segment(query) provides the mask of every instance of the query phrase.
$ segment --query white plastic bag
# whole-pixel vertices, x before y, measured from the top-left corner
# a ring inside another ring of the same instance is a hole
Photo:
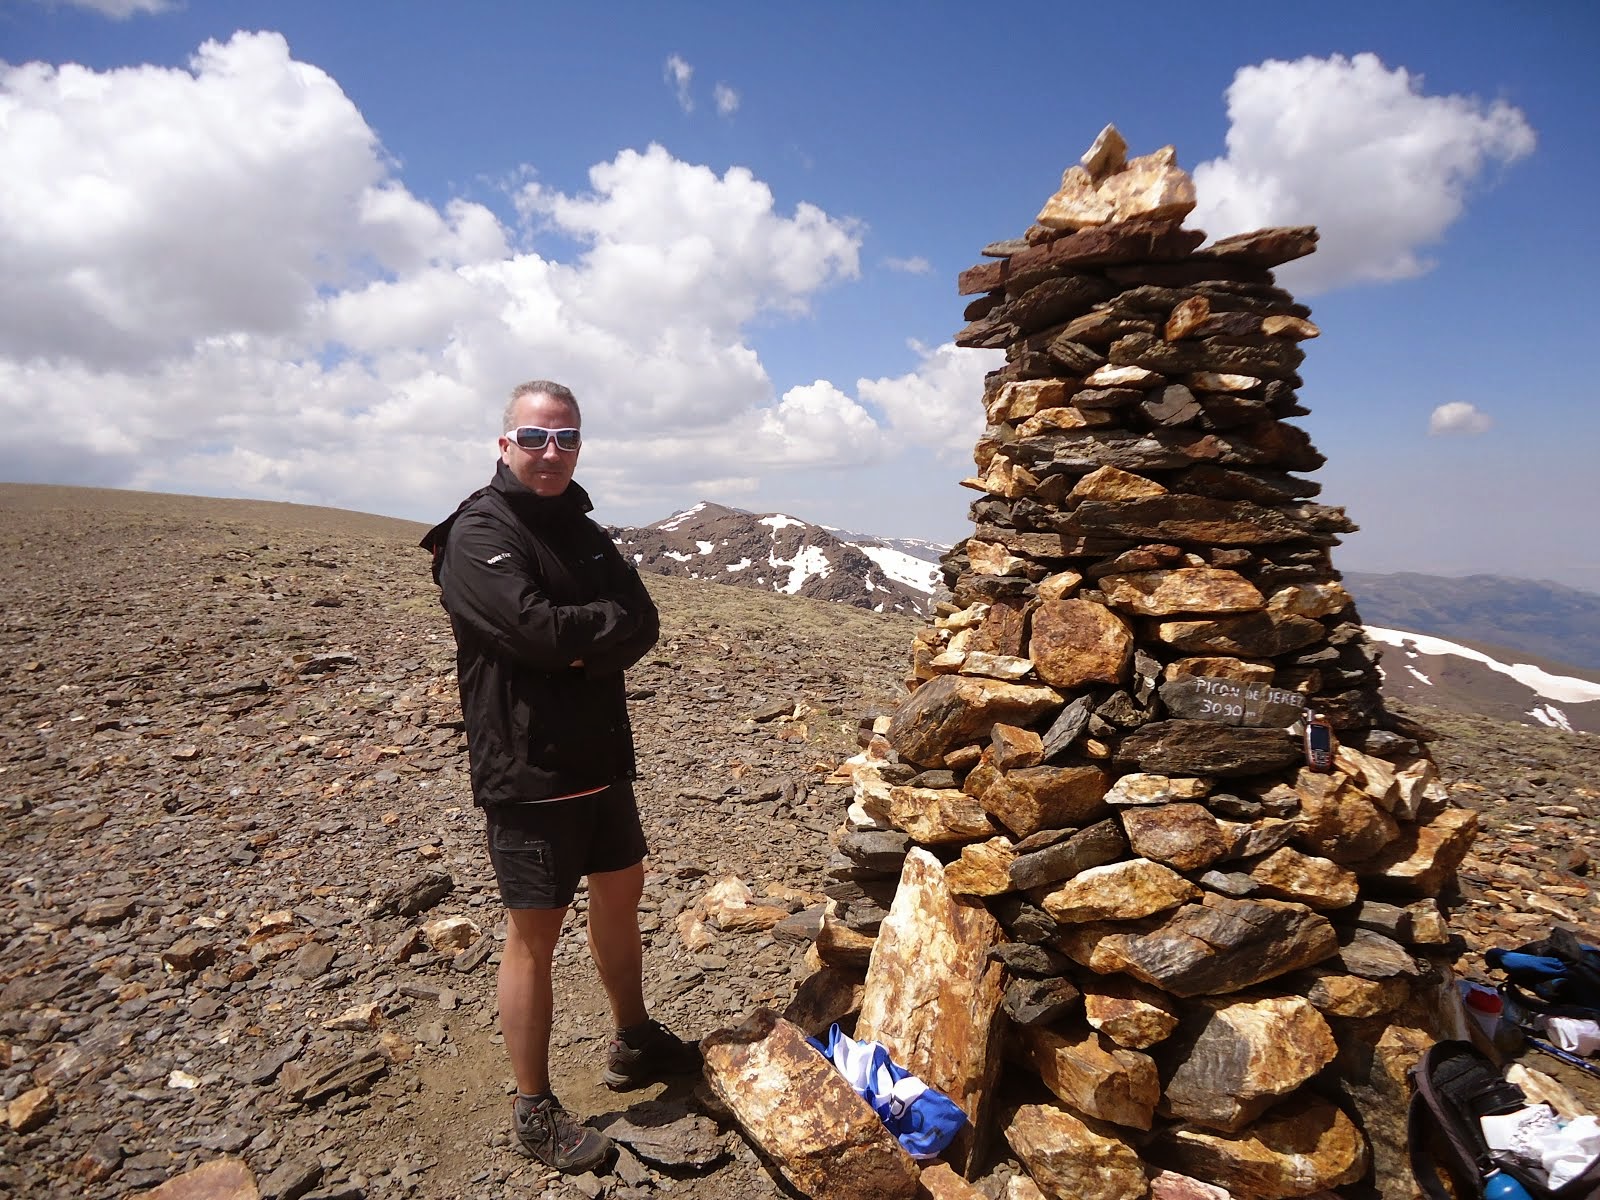
[[[1553,1110],[1546,1104],[1536,1104],[1507,1113],[1481,1116],[1479,1122],[1487,1145],[1497,1162],[1511,1162],[1523,1167],[1543,1169],[1544,1149],[1560,1136],[1560,1127]]]
[[[1546,1035],[1558,1048],[1587,1057],[1600,1050],[1600,1025],[1594,1019],[1548,1016],[1545,1023]]]
[[[1588,1115],[1576,1118],[1560,1129],[1556,1136],[1542,1142],[1543,1165],[1548,1177],[1548,1186],[1553,1190],[1580,1176],[1600,1155],[1600,1120]]]

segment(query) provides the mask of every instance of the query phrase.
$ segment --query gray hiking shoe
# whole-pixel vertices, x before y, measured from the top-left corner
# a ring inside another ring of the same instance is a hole
[[[536,1103],[517,1097],[513,1107],[513,1124],[518,1152],[560,1171],[575,1173],[592,1169],[604,1161],[614,1145],[604,1134],[578,1122],[565,1111],[553,1095]]]
[[[651,1020],[612,1039],[608,1050],[607,1067],[602,1076],[602,1083],[614,1090],[632,1089],[669,1076],[697,1073],[702,1069],[702,1055],[697,1044],[677,1037],[656,1020]]]

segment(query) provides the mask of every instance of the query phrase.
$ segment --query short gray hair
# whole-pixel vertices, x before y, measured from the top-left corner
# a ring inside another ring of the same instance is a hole
[[[508,430],[515,427],[517,405],[522,398],[531,395],[546,395],[569,406],[573,414],[575,424],[581,426],[581,412],[578,401],[570,389],[558,383],[546,380],[532,380],[518,385],[511,393],[503,415],[502,430]]]

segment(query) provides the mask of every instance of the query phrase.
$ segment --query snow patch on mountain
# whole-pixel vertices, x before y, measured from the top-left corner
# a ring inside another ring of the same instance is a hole
[[[705,502],[700,502],[687,509],[675,514],[652,527],[665,532],[675,531],[686,521],[703,511],[706,507]]]
[[[926,539],[886,537],[856,532],[830,526],[819,526],[840,540],[856,545],[864,549],[868,547],[881,547],[897,551],[926,562],[936,563],[952,548],[947,544],[934,542]]]
[[[1528,714],[1538,722],[1548,727],[1561,730],[1565,732],[1573,732],[1572,726],[1564,712],[1552,705],[1535,706]]]
[[[824,548],[815,546],[804,546],[796,556],[790,559],[779,558],[775,553],[768,558],[769,566],[790,568],[787,581],[777,589],[790,594],[798,594],[809,578],[815,575],[826,580],[831,570],[831,563]],[[780,530],[785,525],[779,524],[773,527]],[[767,520],[761,524],[770,524]]]
[[[941,581],[941,571],[938,565],[904,552],[892,549],[886,546],[861,544],[857,547],[890,578],[931,596]]]

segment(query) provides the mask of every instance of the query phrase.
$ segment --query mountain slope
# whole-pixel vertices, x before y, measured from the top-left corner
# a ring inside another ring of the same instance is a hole
[[[1456,578],[1411,573],[1381,574],[1346,572],[1342,578],[1356,600],[1363,621],[1380,627],[1407,630],[1460,642],[1486,643],[1589,669],[1600,669],[1600,595],[1548,582],[1481,574]]]
[[[874,611],[923,615],[930,611],[931,592],[938,573],[936,565],[874,540],[872,545],[856,546],[822,527],[782,514],[754,514],[704,501],[649,526],[610,530],[621,551],[643,572],[714,581],[752,589],[834,601]]]
[[[1369,625],[1364,628],[1371,640],[1385,647],[1381,663],[1385,698],[1424,704],[1454,712],[1482,714],[1498,721],[1538,724],[1568,732],[1600,733],[1600,677],[1589,679],[1528,663],[1511,651],[1466,647],[1445,639]]]

